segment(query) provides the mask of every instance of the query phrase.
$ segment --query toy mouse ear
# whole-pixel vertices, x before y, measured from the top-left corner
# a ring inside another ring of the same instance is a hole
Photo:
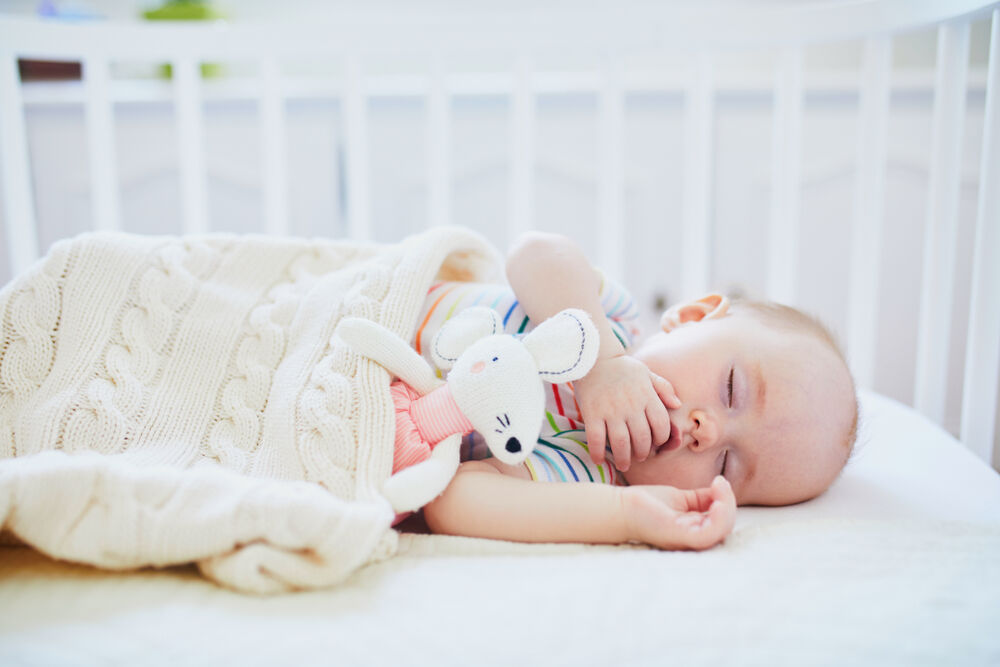
[[[433,339],[431,350],[434,361],[444,371],[450,369],[461,354],[476,340],[502,332],[502,324],[499,314],[491,308],[483,307],[469,307],[445,322]]]
[[[599,346],[599,335],[588,314],[584,311],[577,309],[566,309],[547,319],[530,332],[522,341],[537,363],[540,377],[549,382],[565,382],[579,379],[589,372],[596,360]]]

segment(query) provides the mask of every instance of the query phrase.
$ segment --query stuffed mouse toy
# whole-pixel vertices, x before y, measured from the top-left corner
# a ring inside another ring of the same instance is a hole
[[[336,332],[352,349],[376,362],[398,378],[390,388],[396,411],[396,437],[392,475],[382,489],[396,513],[415,511],[442,493],[458,469],[462,435],[474,430],[483,436],[493,456],[505,464],[518,465],[533,451],[544,416],[544,382],[568,382],[585,376],[596,360],[599,345],[598,332],[585,311],[567,308],[544,321],[522,338],[504,334],[500,314],[486,307],[471,307],[445,322],[432,341],[431,353],[438,367],[449,371],[446,382],[436,377],[431,367],[403,339],[373,321],[359,318],[346,318],[339,323]]]

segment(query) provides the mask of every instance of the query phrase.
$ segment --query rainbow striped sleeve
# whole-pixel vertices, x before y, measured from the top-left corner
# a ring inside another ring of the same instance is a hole
[[[602,278],[600,292],[601,304],[614,332],[626,350],[632,347],[640,332],[637,324],[639,315],[639,311],[636,303],[629,292],[616,282],[608,278],[602,271],[598,270]]]
[[[577,482],[590,482],[616,485],[621,483],[620,474],[608,463],[597,465],[591,460],[583,429],[540,437],[535,449],[524,463],[534,481]]]
[[[490,307],[499,313],[503,319],[505,331],[513,334],[525,332],[529,319],[510,288],[506,285],[464,282],[441,282],[432,285],[425,299],[411,345],[419,353],[433,366],[434,362],[429,352],[429,343],[443,324],[456,314],[466,308],[479,305]]]

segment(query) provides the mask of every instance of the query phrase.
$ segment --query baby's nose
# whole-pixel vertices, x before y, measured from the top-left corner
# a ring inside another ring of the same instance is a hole
[[[691,412],[689,417],[688,432],[693,439],[691,445],[698,449],[704,449],[709,448],[715,445],[719,438],[719,430],[718,425],[706,412],[699,410],[695,410]]]

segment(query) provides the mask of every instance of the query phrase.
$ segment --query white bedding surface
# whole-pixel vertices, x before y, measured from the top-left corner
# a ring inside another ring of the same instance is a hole
[[[724,546],[702,553],[672,553],[636,548],[595,547],[581,554],[554,545],[530,546],[492,543],[494,553],[483,553],[481,541],[427,536],[404,536],[399,557],[364,569],[339,588],[266,598],[234,594],[202,579],[192,567],[120,574],[52,561],[24,548],[0,550],[0,664],[317,664],[845,664],[859,659],[872,664],[1000,664],[1000,478],[940,429],[902,405],[875,394],[863,393],[860,440],[855,458],[828,493],[810,503],[788,508],[741,508],[736,529]],[[453,555],[468,543],[470,555]]]

